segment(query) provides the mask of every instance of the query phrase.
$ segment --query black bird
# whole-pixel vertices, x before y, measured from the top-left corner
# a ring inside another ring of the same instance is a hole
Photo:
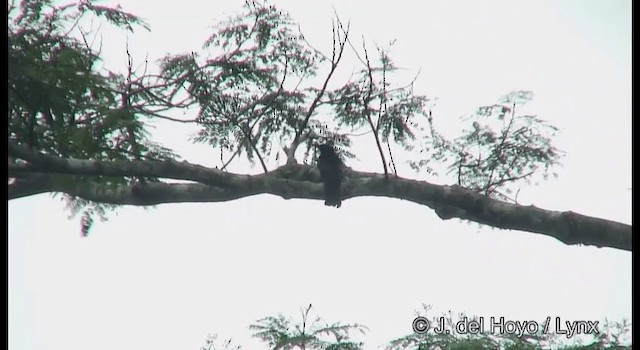
[[[338,209],[341,205],[341,184],[343,177],[342,162],[332,146],[328,144],[322,144],[318,146],[320,154],[317,160],[317,166],[320,172],[324,185],[325,201],[325,205],[330,206],[334,206]]]

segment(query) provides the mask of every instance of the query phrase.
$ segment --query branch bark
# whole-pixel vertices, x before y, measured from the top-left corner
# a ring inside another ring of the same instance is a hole
[[[320,175],[315,167],[301,164],[289,164],[263,174],[255,175],[234,174],[185,162],[132,160],[104,161],[73,159],[64,159],[36,152],[9,142],[9,155],[25,160],[29,164],[9,164],[9,175],[17,179],[8,184],[9,200],[39,193],[62,192],[96,202],[123,205],[154,205],[164,203],[197,202],[223,202],[260,194],[273,194],[289,200],[293,198],[323,200],[324,196]],[[469,190],[457,185],[444,186],[398,177],[388,177],[383,174],[362,172],[345,169],[346,178],[343,184],[343,199],[371,196],[379,196],[406,200],[432,208],[441,219],[459,218],[499,228],[539,233],[553,237],[567,244],[580,244],[614,248],[631,251],[632,231],[631,225],[583,215],[569,211],[551,211],[531,206],[524,206],[500,201]],[[95,176],[138,176],[192,181],[196,183],[139,183],[115,188],[106,184],[68,181],[55,181],[56,174]],[[20,181],[25,176],[39,181]]]

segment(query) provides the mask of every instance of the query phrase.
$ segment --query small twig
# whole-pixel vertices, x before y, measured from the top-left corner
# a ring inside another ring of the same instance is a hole
[[[259,98],[255,102],[239,111],[238,114],[242,114],[251,110],[250,115],[254,112],[259,103],[264,103],[268,97],[269,101],[265,105],[260,114],[254,117],[255,119],[252,125],[249,126],[249,118],[246,119],[246,125],[244,126],[238,125],[241,131],[249,142],[253,151],[254,151],[260,162],[264,172],[267,173],[268,171],[266,164],[256,145],[253,133],[253,130],[260,120],[273,105],[278,97],[284,89],[284,85],[288,72],[288,56],[285,55],[285,62],[284,73],[278,89],[275,93],[270,93],[266,92]],[[223,165],[222,169],[223,171],[239,151],[239,146],[228,162]]]
[[[515,102],[512,108],[512,112],[510,120],[506,130],[503,132],[500,144],[497,149],[497,154],[489,175],[489,179],[487,187],[488,190],[490,188],[493,177],[494,172],[497,166],[497,162],[500,162],[504,148],[504,144],[506,140],[508,134],[512,126],[513,122],[515,118]]]
[[[258,149],[257,150],[256,142],[254,142],[252,131],[253,127],[257,124],[257,119],[256,122],[247,130],[246,131],[244,127],[240,126],[240,129],[243,133],[247,139],[252,149],[258,158],[262,167],[264,172],[268,174],[268,170],[264,161]],[[246,126],[247,128],[248,126],[248,122]]]
[[[296,130],[295,136],[287,153],[287,163],[291,163],[295,162],[295,152],[301,141],[300,139],[303,131],[306,127],[310,119],[318,105],[327,88],[328,84],[336,69],[342,57],[344,51],[344,47],[348,39],[349,25],[347,25],[346,31],[342,26],[338,18],[337,17],[338,24],[345,37],[341,39],[340,34],[334,22],[332,27],[333,35],[333,48],[331,64],[331,68],[324,82],[322,87],[312,102],[307,112],[303,121]]]
[[[240,148],[239,146],[234,152],[231,157],[230,157],[226,163],[225,162],[221,168],[222,171],[224,171],[231,162],[236,156],[239,152]]]
[[[386,61],[383,60],[382,75],[383,80],[382,83],[382,93],[380,97],[381,104],[381,108],[379,108],[378,118],[376,128],[378,131],[383,119],[387,117],[387,113],[388,109],[387,102],[388,99],[386,86],[387,87],[386,79],[387,67]],[[395,176],[398,176],[397,171],[390,146],[388,136],[386,142],[390,158],[391,163]],[[383,50],[379,49],[380,54],[384,54]]]
[[[374,126],[374,124],[371,118],[369,105],[372,99],[373,87],[373,70],[371,66],[366,47],[365,42],[363,37],[363,48],[365,56],[366,64],[368,72],[369,84],[369,88],[367,93],[363,100],[364,108],[367,120],[373,132],[374,137],[381,159],[385,176],[388,176],[388,171],[387,164],[381,144],[378,133],[378,128]]]
[[[69,37],[71,33],[79,23],[82,17],[83,17],[82,14],[79,14],[75,19],[73,23],[69,28],[62,36],[65,37]],[[74,5],[72,4],[68,4],[63,6],[58,10],[64,10],[69,7]]]
[[[395,177],[396,176],[398,176],[397,171],[394,160],[390,146],[389,142],[385,143],[387,144],[388,150],[390,157],[391,164],[394,172]]]

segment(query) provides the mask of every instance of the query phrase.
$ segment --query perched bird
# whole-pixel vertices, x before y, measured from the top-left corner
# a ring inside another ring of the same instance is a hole
[[[325,201],[325,205],[330,206],[334,206],[338,208],[341,206],[341,183],[343,178],[342,161],[330,144],[322,144],[318,146],[320,154],[317,160],[317,166],[320,172],[324,185]]]

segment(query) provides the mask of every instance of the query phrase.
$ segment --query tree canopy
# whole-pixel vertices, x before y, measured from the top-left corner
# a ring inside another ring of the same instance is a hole
[[[631,250],[631,226],[568,211],[556,212],[518,203],[519,188],[554,175],[564,153],[552,144],[557,128],[538,116],[522,112],[522,106],[534,97],[531,91],[514,91],[483,107],[465,120],[467,126],[456,139],[448,139],[437,130],[432,109],[434,98],[413,93],[419,75],[409,81],[398,81],[399,66],[391,59],[392,44],[372,47],[349,36],[351,26],[336,15],[332,22],[332,52],[319,52],[306,39],[295,21],[285,12],[266,2],[247,1],[238,13],[217,24],[199,52],[166,55],[155,65],[134,66],[131,55],[125,74],[111,72],[102,65],[98,32],[84,27],[86,17],[96,16],[127,31],[150,29],[142,19],[119,8],[100,6],[88,1],[59,6],[48,0],[25,0],[8,7],[8,142],[9,200],[44,193],[61,194],[72,212],[82,214],[82,232],[87,235],[94,220],[121,205],[150,205],[185,202],[221,202],[266,193],[286,198],[323,199],[322,179],[315,164],[317,145],[331,143],[346,163],[341,200],[363,196],[382,196],[407,200],[430,207],[443,219],[459,218],[499,228],[534,232],[552,236],[567,244],[583,244]],[[183,161],[175,151],[154,141],[147,123],[159,119],[193,126],[195,132],[191,141],[209,146],[220,162],[213,168]],[[357,153],[353,143],[366,138],[380,159],[380,168],[365,172],[347,167]],[[400,152],[415,171],[452,179],[451,185],[438,185],[397,172]],[[335,79],[346,55],[353,55],[357,64],[347,82]],[[242,160],[255,164],[260,173],[241,174],[228,171],[229,164]],[[177,111],[194,112],[190,118],[179,117]]]
[[[432,306],[423,304],[422,310],[416,312],[417,316],[413,322],[413,333],[393,340],[384,346],[384,350],[404,350],[475,349],[535,350],[552,348],[568,350],[591,349],[630,349],[631,345],[626,345],[632,324],[625,320],[620,322],[607,322],[600,326],[601,333],[589,334],[588,339],[567,339],[565,330],[559,329],[549,332],[541,331],[550,322],[523,321],[527,326],[512,327],[511,331],[499,331],[501,322],[495,322],[493,326],[487,324],[491,319],[480,316],[471,317],[462,312],[454,316],[452,311],[433,317]],[[301,309],[301,318],[299,322],[283,315],[265,317],[250,325],[254,337],[275,350],[316,349],[349,350],[364,349],[364,343],[359,340],[357,336],[368,332],[368,328],[360,324],[330,323],[311,312],[312,304],[305,308]],[[239,350],[243,347],[232,342],[232,338],[221,342],[217,335],[208,335],[202,350],[213,350],[218,349]],[[477,331],[469,331],[464,328],[473,323],[480,325]],[[425,322],[426,326],[421,326],[418,322]]]

